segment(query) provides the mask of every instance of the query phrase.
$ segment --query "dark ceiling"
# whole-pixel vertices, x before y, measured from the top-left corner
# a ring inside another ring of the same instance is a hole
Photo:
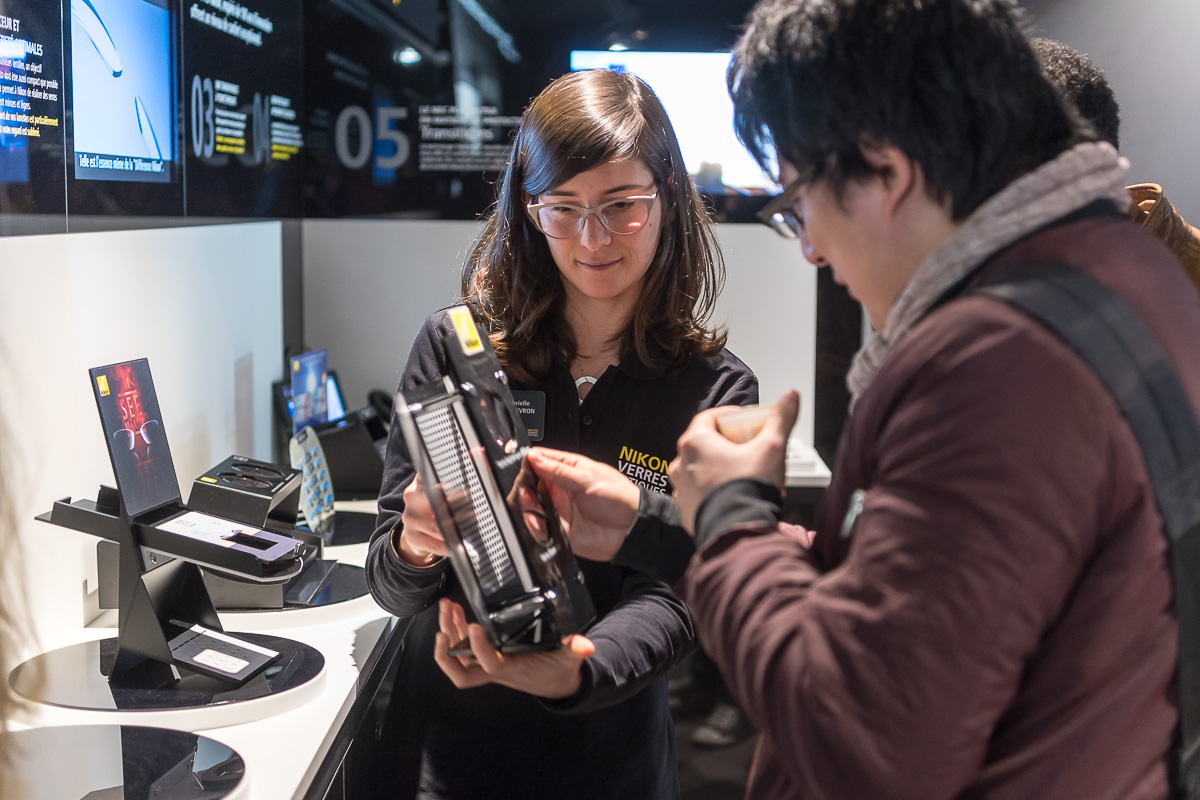
[[[528,48],[540,42],[567,43],[573,49],[604,49],[614,36],[627,37],[641,30],[646,37],[632,44],[639,49],[697,51],[729,49],[736,39],[745,16],[754,4],[751,0],[563,0],[557,3],[528,0],[491,0],[482,3],[514,37]]]
[[[605,49],[615,37],[628,37],[635,31],[643,31],[646,38],[631,43],[636,49],[696,51],[729,50],[736,40],[746,17],[756,0],[562,0],[558,3],[539,0],[480,0],[481,4],[528,50],[540,43],[567,43],[571,49]],[[1047,4],[1047,0],[1017,0],[1034,17],[1039,7]]]

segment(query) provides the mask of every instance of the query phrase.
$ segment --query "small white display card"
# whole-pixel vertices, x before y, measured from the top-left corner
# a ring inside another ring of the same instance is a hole
[[[228,538],[240,533],[253,536],[263,532],[259,528],[198,512],[191,511],[180,515],[157,525],[157,529],[228,547],[236,543]]]

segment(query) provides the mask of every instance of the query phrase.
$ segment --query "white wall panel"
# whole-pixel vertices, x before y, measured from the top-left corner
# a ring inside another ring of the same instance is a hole
[[[816,270],[803,259],[799,243],[783,239],[761,225],[740,225],[724,224],[718,226],[718,234],[726,260],[727,280],[715,317],[728,325],[730,350],[749,365],[759,378],[762,403],[773,403],[786,389],[795,388],[801,391],[801,415],[792,436],[811,447],[813,440],[813,405],[816,345]]]
[[[459,295],[461,268],[479,226],[472,221],[307,220],[303,221],[304,337],[307,347],[329,349],[329,366],[338,372],[347,404],[354,409],[365,405],[368,389],[381,388],[390,392],[396,388],[413,339],[427,315],[454,302]]]
[[[6,476],[17,501],[28,594],[43,644],[53,644],[56,628],[82,624],[86,580],[94,569],[95,538],[31,520],[62,496],[94,497],[99,484],[114,481],[87,373],[89,367],[148,356],[184,499],[194,478],[232,453],[270,459],[270,383],[282,376],[282,279],[280,224],[268,223],[11,238],[0,239],[0,407],[9,431],[2,446],[10,467]]]

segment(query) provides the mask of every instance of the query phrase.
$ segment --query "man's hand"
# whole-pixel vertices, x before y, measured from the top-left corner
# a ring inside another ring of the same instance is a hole
[[[402,517],[402,525],[399,535],[394,537],[394,545],[400,559],[413,566],[422,567],[430,566],[447,555],[446,544],[436,521],[434,511],[422,486],[419,475],[405,489],[403,494],[405,505]]]
[[[444,597],[439,604],[439,632],[435,639],[434,656],[438,665],[459,689],[471,688],[493,683],[549,699],[569,698],[579,690],[582,662],[594,654],[596,646],[588,639],[578,634],[563,638],[563,647],[559,650],[511,655],[501,654],[491,645],[483,628],[478,624],[468,624],[462,606]],[[451,656],[448,649],[462,642],[469,643],[473,655]]]
[[[679,440],[678,455],[669,467],[668,474],[674,488],[673,496],[680,509],[683,524],[688,533],[694,535],[696,513],[702,501],[712,489],[731,480],[754,477],[783,489],[787,438],[799,414],[799,394],[793,390],[785,393],[775,405],[762,430],[750,440],[742,444],[734,444],[718,431],[715,420],[722,415],[738,411],[738,407],[723,407],[704,411],[697,415]]]
[[[585,558],[598,561],[611,561],[618,551],[635,520],[640,501],[640,489],[615,468],[575,454],[535,447],[530,450],[528,458],[538,476],[549,484],[552,498],[575,553]]]

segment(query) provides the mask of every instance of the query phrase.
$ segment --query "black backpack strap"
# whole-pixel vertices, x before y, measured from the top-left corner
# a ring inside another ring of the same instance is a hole
[[[1121,409],[1141,449],[1165,525],[1173,564],[1176,613],[1179,627],[1179,695],[1182,748],[1180,754],[1178,782],[1185,798],[1200,799],[1200,562],[1200,429],[1189,398],[1160,344],[1145,323],[1119,295],[1084,271],[1062,262],[1038,262],[1011,269],[971,293],[999,299],[1020,309],[1057,334],[1093,369]]]

